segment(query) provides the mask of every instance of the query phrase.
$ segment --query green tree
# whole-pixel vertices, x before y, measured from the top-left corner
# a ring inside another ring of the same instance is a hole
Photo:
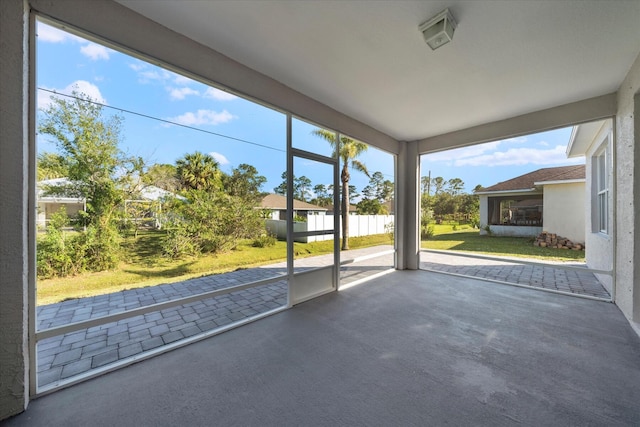
[[[177,177],[177,170],[175,166],[170,164],[154,164],[148,168],[148,169],[142,176],[142,182],[146,185],[153,185],[170,192],[176,192],[180,187],[180,182]]]
[[[328,189],[326,185],[322,184],[318,184],[313,187],[313,191],[315,195],[314,199],[311,200],[311,203],[323,207],[331,205],[333,202],[333,198]]]
[[[366,198],[357,203],[357,212],[362,215],[375,215],[386,214],[386,208],[381,204],[379,200],[374,198],[370,199]]]
[[[445,180],[441,177],[436,177],[431,180],[431,184],[434,188],[434,196],[435,196],[439,194],[443,191],[445,184]]]
[[[72,100],[53,98],[52,103],[44,112],[44,116],[38,127],[39,134],[52,136],[59,151],[67,164],[68,177],[74,188],[64,188],[66,192],[74,192],[76,197],[86,197],[90,223],[96,223],[103,219],[110,220],[122,198],[122,193],[117,187],[117,183],[123,179],[122,169],[129,169],[134,159],[127,158],[119,148],[121,120],[120,116],[103,117],[103,107],[95,103],[87,95],[74,91]]]
[[[306,176],[296,177],[294,174],[293,181],[293,197],[298,200],[306,202],[310,197],[312,181]],[[274,192],[281,195],[285,196],[287,192],[287,173],[285,170],[281,175],[283,182],[274,188]]]
[[[266,177],[262,176],[254,166],[244,163],[233,169],[230,175],[223,175],[222,181],[225,192],[230,195],[254,200],[258,200],[262,196],[261,189],[262,185],[267,181]]]
[[[49,187],[48,192],[52,193],[61,192],[66,195],[85,198],[87,202],[87,211],[83,219],[87,228],[83,235],[85,240],[76,256],[86,258],[89,268],[97,271],[115,267],[119,259],[119,235],[117,229],[117,221],[124,194],[123,185],[130,181],[132,175],[139,173],[142,165],[141,159],[126,156],[119,147],[122,118],[118,115],[104,117],[102,105],[96,103],[87,95],[73,90],[71,99],[53,98],[50,106],[42,111],[42,117],[38,126],[38,134],[51,136],[67,168],[68,185],[63,188]]]
[[[449,192],[452,196],[456,196],[459,195],[462,191],[464,187],[464,182],[459,178],[452,178],[447,181],[447,192]]]
[[[186,155],[176,161],[176,171],[178,179],[184,189],[205,190],[218,190],[222,188],[222,178],[218,163],[211,155],[197,151]]]
[[[432,208],[435,215],[439,217],[450,214],[453,214],[457,212],[457,202],[456,198],[447,192],[440,192],[438,195],[434,196],[433,204]]]
[[[278,186],[273,189],[274,193],[279,195],[286,196],[287,190],[287,173],[286,171],[281,174],[281,177],[283,180]]]
[[[341,176],[342,189],[341,194],[342,228],[343,232],[342,239],[342,250],[349,250],[349,220],[348,215],[350,204],[350,196],[349,189],[350,173],[349,168],[351,167],[369,176],[369,172],[364,164],[356,159],[367,150],[368,146],[364,143],[352,139],[341,135],[339,142],[335,133],[322,129],[315,129],[312,134],[321,138],[328,142],[333,149],[333,155],[341,160],[342,165]]]
[[[66,160],[66,158],[56,153],[48,152],[42,152],[37,155],[37,180],[40,181],[58,178],[68,177],[69,173],[69,166]]]
[[[430,195],[430,189],[431,181],[429,176],[425,176],[421,177],[421,191],[423,195]]]
[[[368,198],[374,198],[382,203],[387,202],[392,199],[394,190],[394,185],[390,180],[384,179],[384,176],[381,172],[377,171],[370,178],[369,184],[363,189],[363,194]]]
[[[358,213],[365,214],[375,215],[388,213],[385,203],[390,201],[393,196],[394,188],[393,183],[389,180],[385,180],[382,173],[378,171],[371,176],[369,183],[363,190],[364,199],[358,203]]]

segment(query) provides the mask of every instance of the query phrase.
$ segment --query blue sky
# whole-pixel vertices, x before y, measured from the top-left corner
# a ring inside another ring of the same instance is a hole
[[[39,23],[37,51],[37,84],[39,88],[67,95],[75,88],[107,106],[105,114],[121,114],[124,119],[122,148],[130,154],[144,157],[148,163],[172,163],[185,154],[197,151],[209,153],[217,159],[222,170],[227,172],[242,163],[252,164],[269,180],[262,190],[270,191],[281,182],[281,175],[286,166],[285,153],[286,141],[285,118],[283,114],[89,41]],[[549,132],[432,154],[422,158],[422,174],[463,179],[469,192],[478,184],[488,186],[539,168],[579,163],[584,160],[567,160],[564,153],[571,129]],[[366,164],[370,172],[381,171],[387,179],[393,180],[393,156],[372,147],[359,159]],[[294,146],[307,149],[312,145],[322,154],[330,154],[326,144],[310,134],[315,127],[301,121],[294,121],[293,132]],[[331,184],[330,170],[316,163],[301,160],[296,162],[294,174],[308,176],[314,184]],[[351,181],[360,191],[369,182],[367,177],[354,170]],[[38,151],[55,151],[55,145],[45,137],[37,137]],[[51,94],[43,90],[38,90],[38,108],[48,106]]]

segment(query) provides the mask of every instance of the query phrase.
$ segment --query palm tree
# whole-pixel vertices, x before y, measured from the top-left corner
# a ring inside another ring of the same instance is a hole
[[[218,168],[218,163],[211,155],[197,152],[190,154],[185,154],[184,157],[176,161],[176,172],[178,178],[185,189],[205,190],[218,189],[221,187],[221,174]]]
[[[341,179],[342,187],[341,209],[342,215],[342,228],[343,232],[342,241],[342,250],[349,250],[348,240],[349,234],[348,221],[349,209],[350,205],[349,198],[349,183],[350,177],[349,166],[364,173],[369,177],[369,173],[365,165],[356,159],[360,155],[366,151],[368,147],[365,143],[359,142],[344,136],[340,136],[340,144],[337,143],[336,134],[332,132],[322,129],[317,129],[311,132],[314,135],[320,137],[329,143],[333,149],[333,157],[339,157],[342,163]]]

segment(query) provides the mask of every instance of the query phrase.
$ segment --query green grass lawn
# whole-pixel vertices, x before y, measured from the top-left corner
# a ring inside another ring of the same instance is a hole
[[[421,247],[425,249],[448,250],[464,251],[492,255],[531,258],[554,261],[574,261],[585,262],[585,251],[578,251],[547,248],[533,246],[533,238],[490,236],[480,236],[478,230],[472,230],[468,229],[453,231],[451,225],[434,225],[435,231],[434,236],[421,242]]]
[[[242,268],[249,268],[286,260],[286,242],[278,241],[275,246],[264,248],[251,247],[251,241],[242,241],[235,250],[223,254],[202,256],[197,258],[177,260],[170,260],[161,255],[161,240],[164,233],[156,231],[143,231],[136,237],[128,236],[123,243],[124,260],[116,270],[93,273],[87,273],[71,277],[37,280],[37,305],[45,305],[69,299],[86,297],[116,292],[124,290],[180,281],[196,277],[233,271]],[[294,243],[294,249],[296,258],[332,253],[333,241],[308,243]],[[389,234],[350,238],[349,242],[352,249],[394,243]]]

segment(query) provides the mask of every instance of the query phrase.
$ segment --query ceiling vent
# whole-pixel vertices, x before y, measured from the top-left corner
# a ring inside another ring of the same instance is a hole
[[[423,35],[425,42],[434,50],[448,43],[452,40],[455,29],[457,25],[448,8],[432,18],[420,25],[419,28]]]

